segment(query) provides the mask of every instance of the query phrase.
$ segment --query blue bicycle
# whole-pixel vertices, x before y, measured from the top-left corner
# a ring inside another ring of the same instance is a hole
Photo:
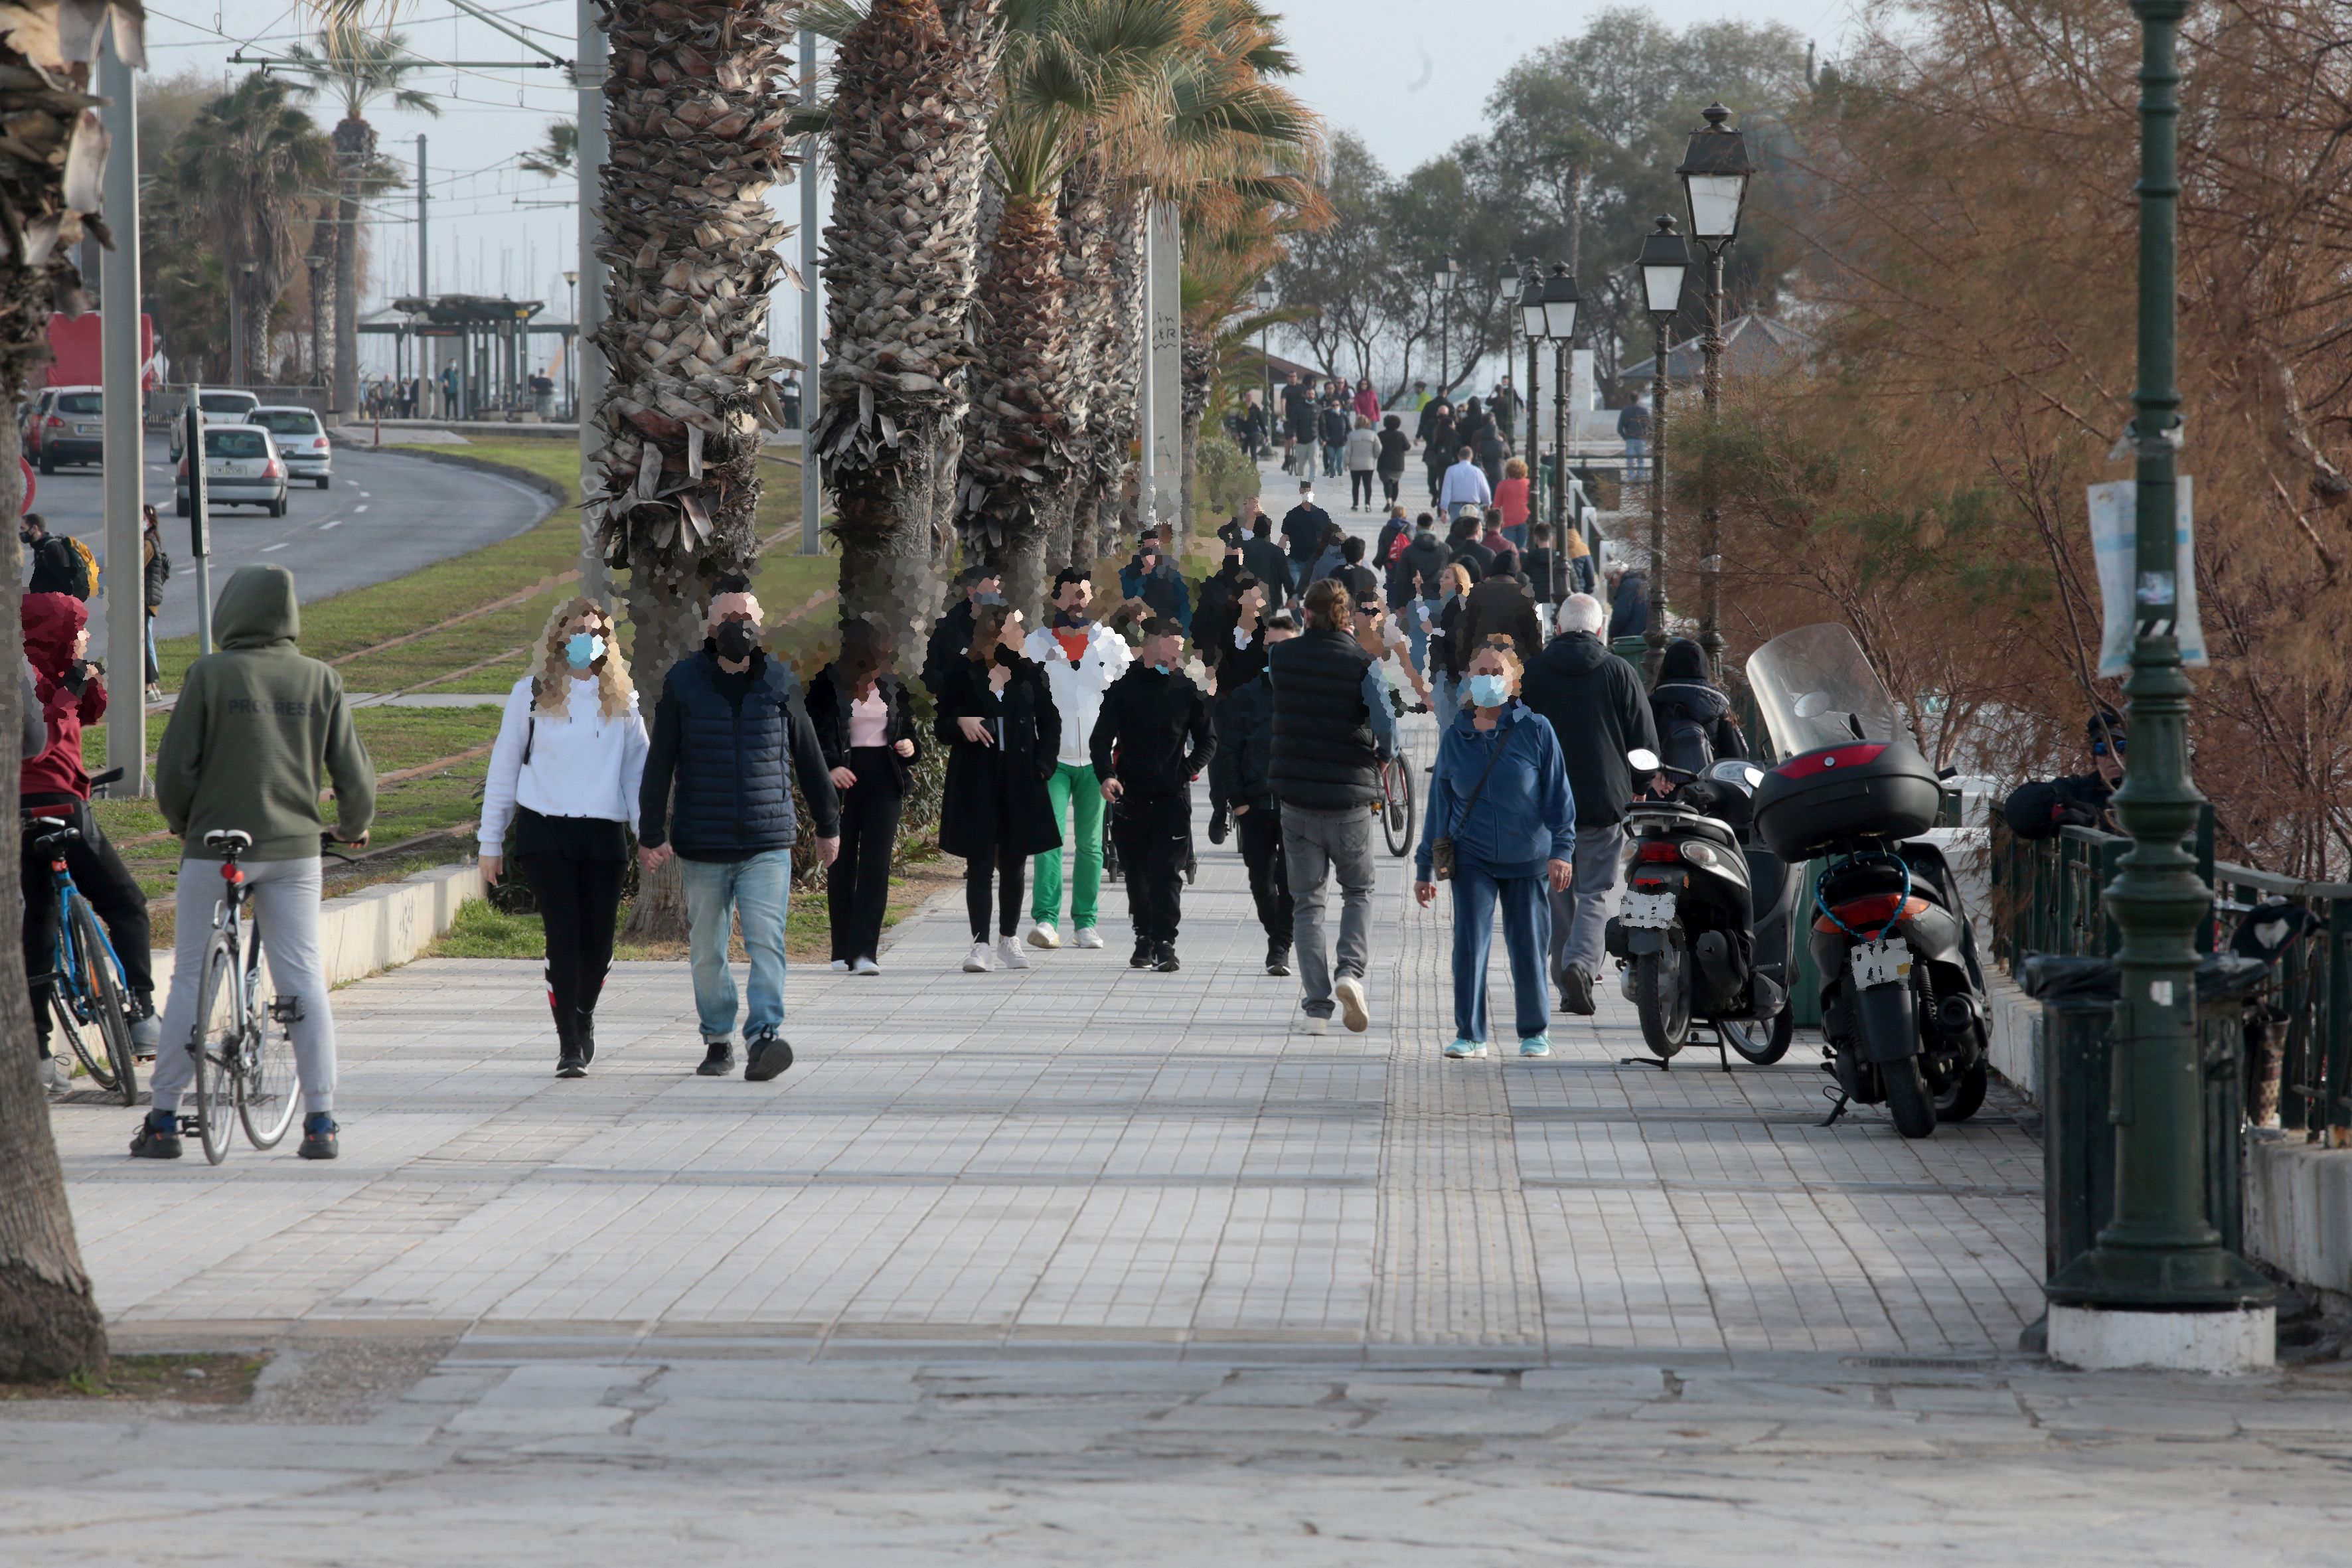
[[[137,1089],[131,1007],[122,965],[94,910],[75,883],[67,864],[67,851],[82,837],[73,819],[37,806],[24,813],[23,831],[32,849],[47,859],[58,912],[58,933],[49,973],[32,976],[35,985],[47,984],[53,1024],[93,1081],[128,1105],[136,1104]],[[118,768],[91,780],[100,786],[121,775]]]

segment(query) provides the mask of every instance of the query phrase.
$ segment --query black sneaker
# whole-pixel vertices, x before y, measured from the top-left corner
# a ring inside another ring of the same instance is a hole
[[[338,1139],[339,1126],[331,1113],[312,1113],[305,1118],[302,1138],[297,1151],[299,1157],[313,1160],[333,1160],[339,1157]]]
[[[1139,938],[1129,961],[1130,968],[1143,969],[1151,967],[1156,960],[1153,945],[1148,939]]]
[[[593,1029],[593,1014],[583,1011],[577,1014],[574,1038],[583,1066],[593,1064],[596,1049]]]
[[[698,1076],[714,1077],[726,1076],[731,1072],[735,1062],[730,1040],[708,1041],[706,1059],[695,1069]]]
[[[753,1038],[747,1044],[745,1078],[748,1081],[763,1082],[778,1077],[793,1064],[793,1055],[790,1043],[772,1030]]]
[[[1265,972],[1269,976],[1286,977],[1291,973],[1289,947],[1279,944],[1270,944],[1265,960]]]
[[[141,1124],[129,1146],[132,1157],[164,1160],[182,1158],[183,1149],[176,1114],[152,1110]]]
[[[1594,991],[1594,978],[1579,968],[1570,966],[1561,971],[1561,1010],[1565,1013],[1580,1016],[1593,1016],[1596,1012]]]
[[[1213,845],[1223,845],[1226,840],[1228,834],[1228,825],[1227,818],[1222,812],[1213,816],[1207,830],[1210,842]]]
[[[1152,968],[1157,973],[1174,973],[1180,971],[1181,966],[1172,942],[1165,942],[1157,944],[1154,951]]]
[[[560,1055],[555,1075],[562,1079],[578,1079],[585,1076],[586,1063],[583,1057],[575,1047],[566,1047]]]

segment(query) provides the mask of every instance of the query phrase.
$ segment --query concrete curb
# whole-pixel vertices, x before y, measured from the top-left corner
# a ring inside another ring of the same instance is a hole
[[[366,447],[391,455],[472,469],[509,479],[537,490],[551,500],[552,509],[576,506],[579,500],[561,484],[531,470],[462,454],[423,449],[400,449]]]
[[[451,926],[463,904],[486,897],[478,866],[468,863],[437,867],[323,902],[320,911],[320,947],[330,985],[355,981],[414,960]],[[167,991],[175,964],[173,952],[160,949],[152,957],[158,997]]]
[[[2301,1133],[2251,1130],[2244,1169],[2244,1244],[2249,1254],[2289,1279],[2337,1299],[2352,1298],[2352,1150],[2326,1149],[2304,1142]]]

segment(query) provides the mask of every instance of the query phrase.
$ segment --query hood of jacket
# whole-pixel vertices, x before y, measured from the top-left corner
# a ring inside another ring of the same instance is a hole
[[[1729,700],[1721,690],[1703,681],[1662,681],[1650,694],[1654,710],[1663,713],[1678,708],[1694,720],[1710,724],[1727,715],[1730,710]]]
[[[26,657],[37,674],[53,682],[62,679],[71,663],[75,640],[87,624],[87,605],[68,594],[37,593],[26,595],[21,602]]]
[[[217,644],[224,649],[251,649],[297,643],[299,634],[299,615],[293,577],[288,569],[272,565],[255,565],[238,569],[222,591],[215,608],[215,623]]]
[[[1546,646],[1541,656],[1544,662],[1559,675],[1582,676],[1599,668],[1603,660],[1614,657],[1595,634],[1585,632],[1567,632],[1556,637]]]

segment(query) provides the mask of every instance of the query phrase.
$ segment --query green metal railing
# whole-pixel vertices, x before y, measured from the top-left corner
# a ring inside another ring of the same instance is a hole
[[[2289,945],[2257,996],[2284,1016],[2279,1106],[2281,1127],[2339,1146],[2352,1142],[2352,883],[2312,882],[2214,859],[2210,810],[2193,847],[2215,900],[2200,933],[2200,952],[2227,945],[2243,912],[2266,900],[2284,900],[2324,921],[2324,929]],[[2027,954],[2111,955],[2121,938],[2105,909],[2104,896],[2131,840],[2119,836],[2069,826],[2049,839],[2016,838],[1995,816],[1990,858],[1994,957],[2013,972]]]

